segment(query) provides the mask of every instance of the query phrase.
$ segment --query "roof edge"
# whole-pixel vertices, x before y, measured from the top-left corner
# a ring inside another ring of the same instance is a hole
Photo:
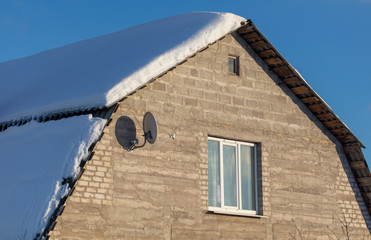
[[[336,138],[341,142],[343,146],[353,145],[356,144],[365,149],[365,147],[349,128],[334,112],[330,107],[313,89],[305,80],[301,75],[278,51],[260,31],[249,18],[237,31],[248,44],[268,66],[270,70],[276,74],[279,78],[303,103],[314,115],[332,134]]]
[[[340,143],[342,145],[345,157],[349,165],[347,166],[343,165],[344,168],[349,167],[353,174],[348,175],[349,171],[346,171],[348,179],[355,179],[356,185],[351,185],[358,202],[368,228],[371,233],[371,221],[369,220],[371,215],[371,174],[361,148],[366,148],[355,135],[351,131],[348,127],[334,112],[330,107],[311,87],[300,74],[273,46],[256,27],[251,20],[247,20],[242,27],[237,30],[237,32],[263,61],[268,66],[270,71],[276,75],[288,88],[307,108]],[[362,200],[358,200],[359,192]]]

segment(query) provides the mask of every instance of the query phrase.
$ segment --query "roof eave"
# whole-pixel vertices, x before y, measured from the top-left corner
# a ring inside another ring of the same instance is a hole
[[[237,32],[255,52],[268,66],[270,70],[278,76],[278,77],[291,91],[313,114],[330,132],[342,145],[350,168],[351,168],[359,190],[366,205],[367,209],[367,213],[362,212],[371,216],[371,174],[364,156],[361,149],[365,147],[346,125],[333,111],[329,106],[310,86],[300,74],[273,46],[256,27],[251,20],[247,20]]]
[[[321,123],[341,142],[343,146],[357,145],[363,148],[366,148],[348,127],[334,112],[329,106],[310,86],[300,74],[275,48],[256,27],[251,20],[247,20],[237,31],[241,36],[257,54],[282,81],[308,108]]]

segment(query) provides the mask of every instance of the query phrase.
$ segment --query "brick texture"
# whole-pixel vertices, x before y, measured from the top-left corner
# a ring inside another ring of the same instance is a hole
[[[256,55],[237,36],[228,35],[127,98],[121,102],[117,112],[113,114],[111,123],[104,131],[103,137],[96,145],[93,158],[86,164],[84,173],[77,183],[73,195],[68,198],[64,211],[50,235],[52,239],[289,239],[293,236],[299,238],[299,231],[310,239],[343,239],[340,223],[349,222],[353,239],[370,239],[365,219],[370,220],[368,215],[363,216],[361,210],[365,208],[344,155],[341,145],[328,132],[278,79]],[[243,141],[259,143],[261,147],[258,162],[260,214],[265,217],[255,218],[208,214],[207,136],[215,136]],[[136,138],[142,143],[142,116],[150,110],[158,121],[158,134],[157,143],[130,152],[126,150],[129,138]],[[228,55],[240,56],[240,76],[228,73]],[[169,139],[168,133],[176,133],[175,139]]]

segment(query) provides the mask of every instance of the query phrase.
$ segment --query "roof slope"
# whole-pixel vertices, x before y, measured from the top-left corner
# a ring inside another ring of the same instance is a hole
[[[64,179],[75,178],[79,173],[81,160],[86,160],[89,148],[99,137],[106,120],[85,115],[62,120],[39,123],[35,121],[23,126],[10,128],[6,131],[0,133],[0,157],[1,161],[0,174],[0,230],[2,239],[33,239],[47,224],[50,216],[56,208],[61,198],[68,194],[70,186]]]
[[[214,13],[198,12],[179,15],[136,26],[114,33],[64,46],[27,57],[2,63],[0,65],[1,80],[2,86],[0,90],[0,123],[34,118],[47,114],[59,112],[70,112],[106,106],[110,106],[128,94],[209,44],[214,42],[228,33],[237,29],[245,19],[229,13]]]

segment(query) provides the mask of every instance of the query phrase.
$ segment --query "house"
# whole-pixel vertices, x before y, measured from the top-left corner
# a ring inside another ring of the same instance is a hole
[[[7,238],[65,239],[335,239],[350,237],[357,239],[369,239],[371,226],[370,173],[361,149],[363,145],[300,75],[267,40],[251,21],[232,14],[220,13],[191,13],[159,20],[93,39],[80,42],[25,58],[0,64],[0,68],[7,90],[2,90],[0,125],[0,156],[5,156],[2,185],[10,193],[0,199],[1,208],[1,220],[2,230]],[[144,142],[142,117],[148,112],[152,113],[157,123],[156,141],[139,148]],[[22,84],[21,88],[11,82]]]

